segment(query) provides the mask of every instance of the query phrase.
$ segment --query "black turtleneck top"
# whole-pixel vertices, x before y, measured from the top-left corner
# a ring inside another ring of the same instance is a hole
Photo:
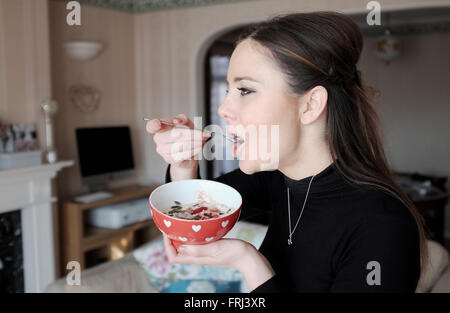
[[[233,187],[241,193],[243,199],[240,220],[249,220],[257,211],[270,213],[269,226],[266,236],[259,250],[268,259],[276,274],[251,292],[414,292],[420,276],[420,249],[418,228],[408,208],[393,196],[377,188],[356,185],[349,182],[332,164],[314,177],[302,216],[292,237],[292,245],[288,245],[289,229],[287,186],[290,191],[291,230],[295,226],[301,211],[311,177],[296,181],[289,178],[278,171],[268,171],[247,175],[238,169],[215,179]]]

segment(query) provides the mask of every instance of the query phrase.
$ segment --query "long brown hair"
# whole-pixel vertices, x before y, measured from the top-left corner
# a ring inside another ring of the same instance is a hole
[[[356,66],[363,48],[363,36],[359,27],[350,17],[336,12],[314,12],[279,15],[266,21],[250,25],[235,44],[250,38],[268,49],[286,77],[291,92],[300,95],[318,85],[325,87],[328,93],[327,112],[327,139],[335,166],[349,181],[361,185],[367,185],[382,189],[401,201],[409,209],[417,224],[420,241],[421,269],[423,271],[428,258],[426,242],[427,236],[424,227],[422,216],[409,198],[398,185],[388,165],[382,143],[378,116],[372,101],[373,89],[363,83],[360,72]]]

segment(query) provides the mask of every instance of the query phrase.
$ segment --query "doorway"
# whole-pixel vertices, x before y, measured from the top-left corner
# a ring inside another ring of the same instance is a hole
[[[207,51],[204,64],[205,89],[205,109],[206,125],[218,125],[225,133],[226,123],[218,114],[218,109],[220,105],[226,97],[227,83],[226,77],[229,63],[234,47],[235,43],[245,28],[245,26],[230,31],[216,39],[211,45]],[[223,145],[222,160],[213,160],[207,162],[207,179],[212,179],[234,170],[238,168],[238,160],[230,157],[229,151],[226,151],[227,145]]]

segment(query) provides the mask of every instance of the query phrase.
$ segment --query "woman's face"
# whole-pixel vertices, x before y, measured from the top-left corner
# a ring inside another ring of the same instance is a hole
[[[228,87],[228,94],[218,110],[220,116],[228,122],[227,132],[242,139],[243,143],[233,144],[231,154],[239,159],[239,166],[242,171],[249,174],[264,170],[272,170],[285,166],[294,161],[300,138],[299,103],[299,98],[292,95],[288,92],[288,86],[284,76],[279,68],[267,53],[263,47],[251,39],[247,39],[238,44],[231,57],[227,75]]]

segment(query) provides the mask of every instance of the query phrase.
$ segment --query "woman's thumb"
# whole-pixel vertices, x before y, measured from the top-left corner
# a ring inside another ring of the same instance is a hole
[[[148,121],[146,125],[146,128],[147,132],[154,134],[160,130],[162,125],[159,119],[153,119],[149,121]]]

